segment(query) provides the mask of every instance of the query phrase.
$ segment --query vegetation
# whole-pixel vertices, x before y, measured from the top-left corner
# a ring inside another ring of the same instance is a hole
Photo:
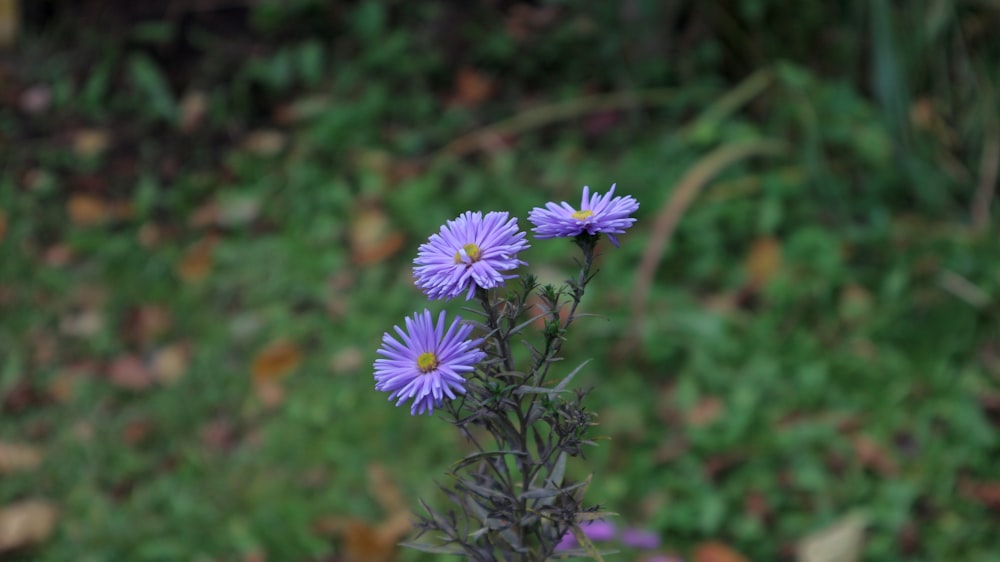
[[[1000,496],[1000,254],[994,197],[999,159],[997,5],[975,0],[919,0],[896,7],[886,0],[788,4],[775,0],[580,2],[231,1],[77,2],[25,2],[21,38],[0,60],[0,526],[18,520],[35,531],[0,546],[12,560],[421,560],[425,554],[399,550],[418,498],[440,498],[435,481],[458,451],[471,451],[441,419],[414,418],[373,390],[372,364],[381,334],[408,314],[421,297],[410,281],[413,249],[447,220],[466,210],[508,210],[519,217],[548,200],[575,200],[584,184],[602,192],[613,183],[642,204],[619,250],[603,252],[582,309],[609,315],[579,320],[563,350],[573,364],[592,359],[573,381],[586,387],[604,439],[566,473],[593,479],[586,499],[620,515],[616,525],[653,529],[663,540],[659,551],[704,561],[706,549],[754,560],[808,560],[802,539],[830,528],[846,552],[857,544],[866,560],[987,560],[994,555]],[[572,244],[538,244],[523,254],[543,283],[558,284],[574,271]],[[622,548],[621,561],[649,555]]]

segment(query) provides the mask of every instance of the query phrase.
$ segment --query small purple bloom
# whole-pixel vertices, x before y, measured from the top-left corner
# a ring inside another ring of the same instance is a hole
[[[391,393],[389,399],[398,399],[397,406],[412,398],[411,415],[430,413],[442,404],[444,397],[454,399],[456,395],[465,393],[465,380],[461,374],[473,371],[477,363],[487,356],[478,347],[482,340],[467,339],[474,328],[456,318],[445,332],[445,321],[446,313],[442,311],[435,325],[429,309],[405,319],[406,330],[394,327],[401,341],[388,333],[384,333],[381,346],[377,353],[384,357],[374,360],[374,376],[377,390]]]
[[[581,523],[581,530],[590,540],[599,542],[613,540],[616,535],[616,528],[612,523],[602,520]],[[572,532],[568,531],[562,538],[556,547],[556,551],[573,549],[579,546]]]
[[[552,202],[546,203],[545,208],[534,208],[529,214],[528,219],[536,226],[532,229],[538,239],[560,237],[574,237],[585,232],[591,235],[605,233],[617,248],[618,242],[614,235],[623,233],[637,220],[628,216],[638,209],[639,204],[632,196],[614,197],[615,184],[604,196],[598,194],[590,195],[589,186],[584,186],[580,209],[576,209],[564,201],[558,204]]]
[[[657,549],[660,545],[660,537],[655,533],[644,530],[631,528],[623,531],[621,538],[622,543],[631,547],[648,550]]]
[[[526,263],[517,259],[517,253],[529,247],[524,232],[519,231],[516,218],[508,218],[508,212],[492,212],[485,214],[468,211],[441,227],[440,232],[431,236],[428,241],[419,247],[414,270],[417,285],[432,299],[449,299],[466,292],[466,301],[472,298],[477,287],[489,289],[502,285],[506,280],[517,276],[504,273]]]
[[[555,551],[560,551],[573,549],[577,547],[577,542],[572,532],[571,531],[564,534],[561,539],[559,543],[555,546]]]
[[[581,528],[584,534],[590,539],[594,541],[608,541],[614,539],[616,534],[616,527],[611,523],[604,520],[597,520],[589,523],[585,523]]]

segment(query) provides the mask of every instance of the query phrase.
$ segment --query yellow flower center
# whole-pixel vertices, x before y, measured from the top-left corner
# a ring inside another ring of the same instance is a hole
[[[418,369],[423,373],[427,373],[437,368],[439,364],[438,358],[436,356],[433,352],[425,352],[418,356],[417,361]]]
[[[470,262],[474,263],[480,260],[481,255],[481,251],[477,245],[473,243],[469,243],[462,246],[465,253],[469,258]],[[463,263],[462,252],[456,252],[454,259],[454,263],[457,264]]]
[[[574,212],[571,216],[578,220],[584,220],[592,216],[593,212],[590,210],[581,210]]]

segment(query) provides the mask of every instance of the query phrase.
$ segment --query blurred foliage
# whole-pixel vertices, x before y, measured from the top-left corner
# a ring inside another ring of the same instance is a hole
[[[986,560],[993,556],[1000,484],[995,469],[1000,453],[1000,264],[991,201],[1000,149],[997,94],[1000,10],[989,0],[852,1],[790,4],[771,0],[576,2],[480,2],[178,0],[165,2],[25,1],[21,43],[0,57],[0,438],[42,451],[41,465],[1,474],[0,506],[39,496],[58,502],[59,522],[41,544],[9,554],[14,560],[316,559],[364,558],[358,528],[393,519],[385,500],[365,491],[375,462],[382,462],[405,498],[433,497],[435,479],[464,446],[434,419],[413,419],[372,391],[370,367],[379,336],[423,301],[408,279],[417,244],[464,209],[509,210],[520,217],[547,200],[574,199],[584,183],[601,192],[612,183],[642,202],[637,225],[618,249],[606,248],[591,296],[611,317],[580,322],[565,349],[572,358],[594,358],[587,381],[606,441],[576,473],[596,472],[589,498],[660,534],[668,550],[688,554],[707,541],[722,541],[754,560],[794,560],[796,541],[858,509],[866,514],[865,560]],[[566,244],[537,241],[525,259],[555,282],[571,268]],[[674,229],[662,227],[672,208],[680,212]]]

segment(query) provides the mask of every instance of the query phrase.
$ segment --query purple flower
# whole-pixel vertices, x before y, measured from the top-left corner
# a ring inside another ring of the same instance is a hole
[[[650,550],[658,548],[660,544],[660,537],[654,532],[638,529],[631,528],[623,531],[621,538],[622,543],[628,546],[641,549]]]
[[[639,208],[639,204],[632,196],[614,197],[615,184],[603,197],[598,194],[590,195],[589,186],[584,186],[580,209],[577,210],[564,201],[557,205],[552,202],[546,203],[545,208],[534,208],[529,214],[528,219],[536,226],[532,229],[538,239],[560,237],[574,237],[585,232],[591,235],[605,233],[617,248],[618,242],[614,235],[623,233],[637,220],[628,216]]]
[[[560,551],[573,549],[578,546],[577,542],[572,532],[571,531],[564,534],[561,539],[559,543],[555,546],[555,551]]]
[[[417,285],[432,299],[450,299],[466,291],[466,300],[470,300],[478,287],[489,289],[502,285],[505,280],[517,276],[504,273],[526,263],[517,259],[517,253],[529,247],[524,232],[519,231],[516,218],[508,219],[508,212],[492,212],[485,214],[468,211],[440,228],[440,232],[431,236],[428,242],[420,246],[415,263],[414,273]]]
[[[582,532],[592,541],[605,541],[614,540],[616,533],[616,528],[612,523],[602,520],[596,520],[582,523],[581,528]],[[557,545],[555,550],[567,550],[575,548],[579,546],[572,532],[568,531]]]
[[[461,322],[457,317],[445,333],[445,312],[441,312],[436,325],[428,309],[405,319],[406,331],[401,330],[398,325],[394,327],[401,341],[388,333],[384,333],[381,346],[377,353],[384,357],[374,360],[374,377],[376,381],[376,390],[390,392],[389,400],[398,398],[397,407],[412,397],[411,415],[432,413],[435,407],[440,407],[445,396],[453,400],[457,394],[465,394],[465,380],[461,374],[473,371],[477,363],[487,356],[478,347],[482,340],[468,340],[473,326]]]

